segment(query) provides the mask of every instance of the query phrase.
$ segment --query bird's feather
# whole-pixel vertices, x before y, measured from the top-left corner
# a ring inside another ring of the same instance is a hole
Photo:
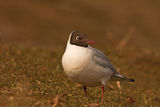
[[[115,76],[115,74],[119,74],[113,66],[110,61],[105,54],[98,50],[94,48],[90,47],[91,50],[93,50],[92,54],[93,53],[92,57],[95,63],[100,66],[106,68],[110,69],[113,73]]]
[[[111,71],[113,72],[113,74],[111,80],[114,81],[125,81],[132,82],[135,80],[133,79],[128,78],[124,76],[123,76],[117,72],[117,71],[113,66],[110,61],[105,54],[98,50],[94,48],[90,47],[91,50],[93,50],[93,56],[92,56],[94,60],[94,62],[98,65],[102,67],[107,68]]]
[[[117,75],[112,76],[111,81],[123,81],[134,82],[136,80],[129,78],[128,78],[119,74],[115,74]]]

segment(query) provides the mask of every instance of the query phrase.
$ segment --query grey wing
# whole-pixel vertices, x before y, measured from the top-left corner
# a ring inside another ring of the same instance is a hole
[[[112,80],[115,81],[124,81],[133,82],[134,80],[135,79],[128,78],[124,76],[123,76],[117,72],[115,68],[113,66],[110,61],[107,57],[106,55],[105,57],[105,54],[98,50],[94,48],[90,47],[90,48],[93,52],[93,59],[96,64],[100,66],[105,68],[106,67],[110,69],[113,73],[113,75]]]
[[[114,74],[119,74],[113,66],[110,61],[105,54],[98,50],[94,48],[90,47],[90,48],[93,52],[93,59],[96,64],[102,67],[110,69],[113,73]]]

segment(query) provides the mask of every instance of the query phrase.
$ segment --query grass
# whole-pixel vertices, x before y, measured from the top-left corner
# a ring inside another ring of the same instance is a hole
[[[8,45],[2,42],[0,45],[0,106],[11,107],[39,107],[64,106],[68,107],[83,106],[95,106],[99,105],[101,92],[101,87],[89,88],[89,93],[87,98],[84,97],[82,87],[78,85],[67,77],[63,71],[61,64],[61,60],[62,52],[57,52],[49,49],[45,49],[24,47],[20,47],[13,45]],[[126,49],[122,52],[118,52],[113,50],[109,50],[106,52],[109,57],[113,63],[118,68],[120,68],[120,72],[125,75],[134,78],[136,81],[133,83],[121,82],[122,90],[118,89],[115,82],[110,82],[106,85],[105,92],[104,104],[101,106],[114,107],[150,107],[156,107],[160,106],[160,81],[159,74],[160,64],[158,54],[152,53],[146,53],[142,51],[134,49]]]

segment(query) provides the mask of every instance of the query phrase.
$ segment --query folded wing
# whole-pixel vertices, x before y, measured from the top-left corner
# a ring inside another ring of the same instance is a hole
[[[90,47],[90,48],[93,52],[93,56],[92,54],[94,62],[98,65],[105,68],[109,69],[112,73],[113,71],[113,74],[111,80],[114,81],[125,81],[132,82],[135,80],[133,79],[128,78],[124,76],[123,76],[117,72],[117,71],[113,66],[110,61],[104,53],[94,48]]]

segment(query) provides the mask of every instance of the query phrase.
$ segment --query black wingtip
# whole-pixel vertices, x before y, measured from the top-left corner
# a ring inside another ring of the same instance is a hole
[[[135,80],[134,79],[130,79],[130,82],[134,82]]]

